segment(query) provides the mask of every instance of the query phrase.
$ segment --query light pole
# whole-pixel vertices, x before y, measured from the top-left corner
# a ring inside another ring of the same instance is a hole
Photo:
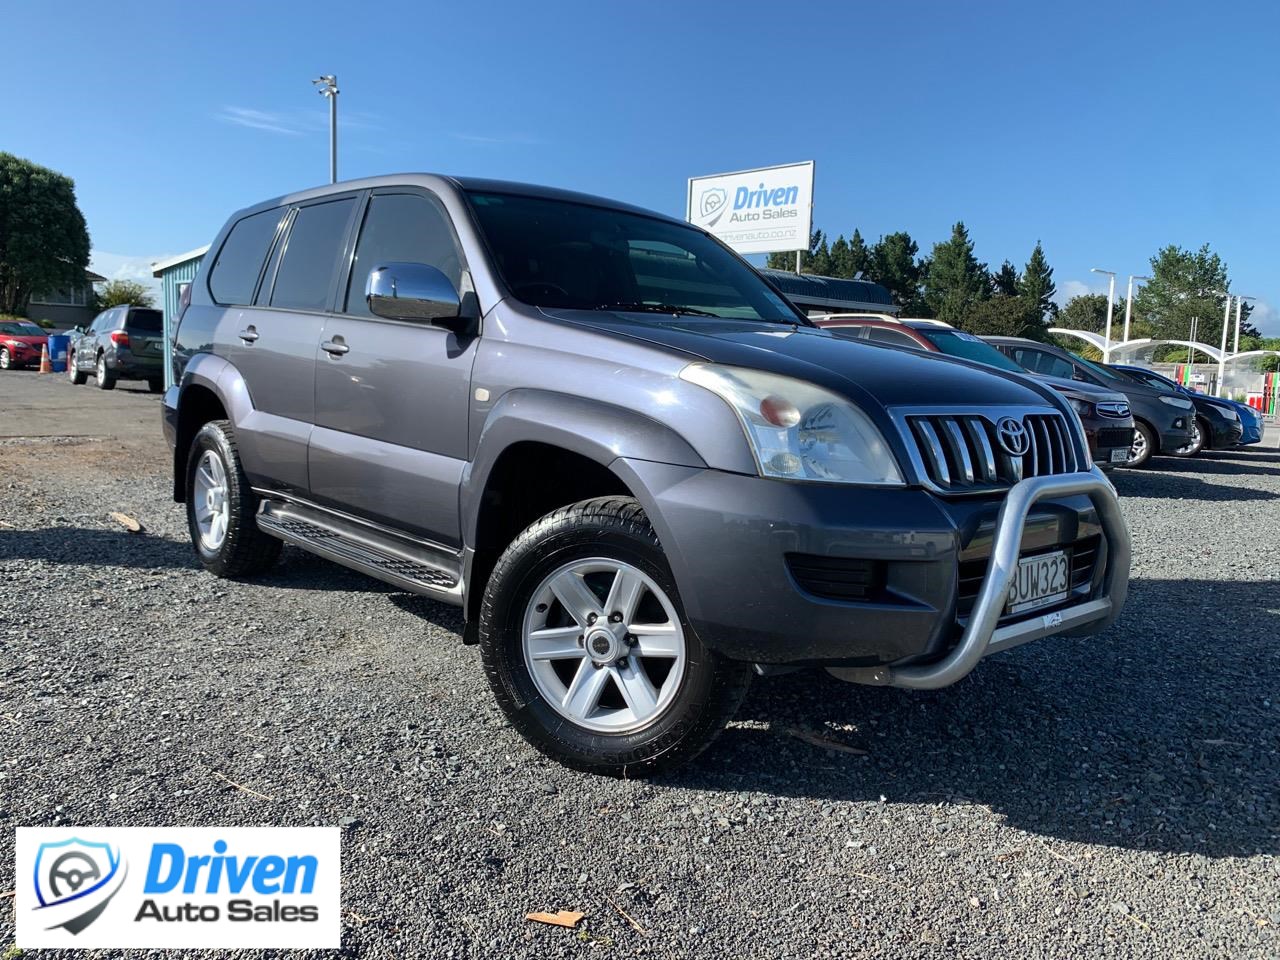
[[[337,179],[337,112],[336,101],[339,90],[337,84],[336,75],[323,75],[311,82],[319,87],[317,93],[329,99],[330,128],[330,183],[336,183]]]
[[[1224,397],[1225,383],[1225,371],[1227,336],[1230,319],[1232,297],[1228,291],[1225,298],[1225,304],[1220,347],[1219,363],[1217,396]]]
[[[1116,272],[1091,267],[1091,272],[1109,275],[1109,285],[1105,331],[1105,344],[1103,350],[1103,363],[1108,364],[1110,359],[1111,340]]]
[[[1239,346],[1241,319],[1242,301],[1247,300],[1252,301],[1256,301],[1257,297],[1237,295],[1237,299],[1235,319],[1235,328],[1233,353],[1239,353]]]
[[[1128,281],[1123,339],[1126,343],[1130,338],[1130,328],[1134,281],[1148,281],[1153,278],[1146,276],[1129,275]]]

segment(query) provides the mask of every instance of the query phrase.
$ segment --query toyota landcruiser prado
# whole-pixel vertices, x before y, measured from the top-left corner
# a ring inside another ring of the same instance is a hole
[[[698,228],[642,209],[579,194],[500,182],[408,175],[343,183],[270,201],[236,213],[213,242],[177,326],[163,422],[174,453],[174,498],[186,503],[194,549],[209,571],[234,578],[264,570],[286,541],[413,592],[461,607],[497,700],[518,730],[544,752],[579,769],[635,776],[671,767],[696,754],[733,715],[755,670],[816,664],[849,681],[931,689],[957,682],[987,654],[1053,634],[1094,634],[1118,616],[1127,592],[1130,546],[1112,486],[1092,464],[1078,420],[1062,395],[1019,374],[841,339],[816,328],[745,262]]]

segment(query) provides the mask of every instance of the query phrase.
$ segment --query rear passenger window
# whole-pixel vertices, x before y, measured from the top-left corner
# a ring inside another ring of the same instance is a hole
[[[463,266],[452,228],[445,212],[438,202],[419,194],[390,194],[371,197],[358,242],[346,299],[346,312],[369,316],[365,295],[368,277],[375,267],[396,261],[426,264],[438,268],[459,290]]]
[[[234,225],[222,247],[211,270],[209,283],[211,295],[216,303],[227,305],[247,305],[251,303],[260,273],[284,209],[276,208],[244,218]]]
[[[909,336],[897,331],[879,327],[870,327],[868,331],[868,339],[875,342],[901,347],[920,349],[916,341]]]
[[[1014,358],[1019,365],[1032,372],[1072,380],[1074,372],[1074,365],[1063,359],[1043,351],[1030,349],[1015,349]]]
[[[355,198],[346,199],[316,204],[300,208],[296,214],[276,276],[270,303],[273,307],[318,311],[326,310],[329,305],[329,294],[346,234],[346,229]]]

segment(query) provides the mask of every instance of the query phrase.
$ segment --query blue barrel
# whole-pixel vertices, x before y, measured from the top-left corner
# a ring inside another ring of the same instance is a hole
[[[66,366],[70,337],[66,335],[50,335],[47,339],[52,368],[54,372],[62,373],[66,372]]]

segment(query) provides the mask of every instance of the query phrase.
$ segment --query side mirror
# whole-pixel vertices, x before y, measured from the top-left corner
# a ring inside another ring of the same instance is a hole
[[[461,298],[455,286],[439,269],[425,264],[409,262],[392,262],[376,266],[369,275],[366,290],[366,300],[371,313],[387,319],[416,322],[427,322],[458,331],[465,323],[461,317]]]

